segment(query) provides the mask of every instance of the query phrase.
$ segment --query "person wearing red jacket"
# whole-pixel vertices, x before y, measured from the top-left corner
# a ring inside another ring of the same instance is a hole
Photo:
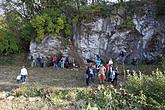
[[[54,56],[53,54],[52,58],[52,62],[55,69],[58,69],[58,60],[55,54]]]

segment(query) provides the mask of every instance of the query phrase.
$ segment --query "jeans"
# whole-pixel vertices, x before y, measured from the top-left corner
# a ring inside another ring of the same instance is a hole
[[[57,69],[58,69],[58,64],[56,63],[54,63],[54,68]]]
[[[24,82],[26,81],[26,75],[21,75],[21,81]]]

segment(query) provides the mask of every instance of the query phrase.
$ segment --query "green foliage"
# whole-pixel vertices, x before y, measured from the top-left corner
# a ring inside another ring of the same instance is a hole
[[[23,49],[28,49],[30,40],[31,40],[31,34],[33,33],[33,29],[31,25],[30,25],[28,21],[24,20],[20,14],[16,11],[12,10],[14,11],[11,11],[7,12],[5,16],[1,16],[2,19],[0,19],[1,24],[2,24],[0,28],[0,42],[1,42],[0,46],[2,47],[0,51],[0,54],[8,54],[15,53],[22,50]]]
[[[64,22],[65,18],[64,17],[62,18],[63,17],[58,17],[57,20],[56,24],[57,23],[55,26],[55,31],[57,34],[60,33],[60,30],[64,29]]]
[[[164,108],[165,104],[165,74],[157,69],[156,71],[152,73],[153,74],[149,76],[141,75],[142,74],[137,75],[137,73],[133,73],[132,77],[130,74],[128,77],[128,81],[126,87],[127,91],[134,94],[139,97],[141,90],[146,97],[147,97],[146,102],[147,100],[147,107],[151,107],[151,109]]]
[[[7,55],[13,53],[18,52],[19,49],[16,41],[15,36],[14,34],[6,30],[0,30],[0,53],[3,54]]]
[[[109,109],[116,110],[114,109],[121,110],[119,109],[124,110],[131,109],[129,110],[140,108],[145,104],[145,97],[142,93],[142,95],[138,97],[131,94],[127,94],[126,96],[122,96],[119,91],[116,91],[118,90],[112,88],[112,87],[107,86],[103,87],[105,86],[100,87],[99,85],[99,87],[94,89],[88,90],[84,91],[86,90],[80,92],[77,97],[77,101],[78,100],[82,99],[88,102],[89,103],[90,103],[90,107],[97,107],[99,109],[105,109],[105,110]],[[89,106],[89,105],[85,107],[87,109]]]
[[[75,103],[72,105],[77,106],[81,106],[79,107],[83,110],[133,110],[150,109],[148,110],[164,109],[165,105],[165,74],[160,71],[157,69],[156,71],[151,74],[153,75],[147,76],[143,75],[140,73],[138,74],[134,72],[133,75],[129,75],[128,77],[127,84],[124,85],[126,89],[116,89],[111,86],[105,85],[107,86],[101,85],[97,86],[99,87],[77,88],[49,88],[33,87],[24,85],[18,88],[11,94],[18,97],[22,95],[28,97],[40,97],[45,100],[45,101],[51,105],[55,106],[70,102]],[[81,104],[77,103],[81,102]]]
[[[141,12],[145,12],[143,6],[145,2],[140,1],[132,0],[129,2],[123,2],[126,0],[118,0],[118,4],[112,4],[103,0],[92,0],[92,4],[87,4],[87,1],[79,0],[43,0],[39,2],[40,1],[30,0],[20,0],[18,4],[19,4],[18,7],[21,7],[19,11],[14,8],[12,1],[7,1],[7,2],[4,6],[4,7],[9,7],[9,9],[5,8],[7,13],[5,13],[5,23],[0,22],[1,26],[7,30],[6,32],[9,32],[14,35],[14,36],[16,40],[14,46],[16,43],[18,47],[22,47],[18,49],[24,49],[28,49],[27,48],[32,36],[35,37],[36,41],[41,42],[44,38],[45,34],[53,34],[59,36],[63,40],[65,45],[67,45],[69,40],[72,36],[72,29],[73,25],[75,25],[80,26],[81,22],[89,22],[94,21],[99,17],[104,17],[102,18],[111,17],[111,15],[118,15],[122,18],[125,18],[124,21],[120,27],[120,28],[134,30],[134,26],[132,20],[131,21],[131,16],[138,13],[145,15]],[[165,12],[164,11],[164,0],[157,0],[153,2],[155,3],[158,10],[158,15],[160,15]],[[0,20],[1,22],[1,17]],[[4,52],[7,50],[3,51]],[[12,52],[7,52],[10,53]]]
[[[50,14],[48,10],[49,9],[45,10],[39,15],[36,15],[31,21],[31,23],[36,32],[37,36],[36,35],[36,39],[38,42],[42,41],[45,35],[45,34],[49,33],[50,34],[61,35],[66,36],[70,36],[71,34],[71,27],[69,23],[67,23],[67,21],[66,16],[61,15],[61,14],[58,9],[57,11],[53,13],[51,8],[50,11],[51,12]]]
[[[69,36],[72,34],[71,29],[71,25],[67,24],[66,24],[64,28],[66,30],[64,30],[66,35]]]
[[[120,26],[120,28],[123,29],[127,29],[134,30],[135,27],[131,17],[129,16],[127,16],[126,19],[125,18],[123,22]]]
[[[81,21],[90,22],[95,20],[96,18],[101,17],[109,17],[110,16],[113,9],[112,10],[113,6],[107,5],[106,3],[102,2],[100,3],[99,3],[92,5],[86,6],[82,6],[80,9],[79,17]]]
[[[1,16],[0,17],[0,29],[4,29],[8,26],[7,25],[5,22],[5,17]]]
[[[10,11],[7,12],[5,16],[6,22],[7,27],[8,29],[7,30],[13,34],[17,41],[16,42],[20,50],[21,49],[27,49],[30,41],[32,38],[30,37],[35,37],[36,41],[41,42],[44,38],[46,33],[47,34],[53,34],[57,36],[60,36],[60,38],[65,46],[68,44],[69,39],[71,39],[72,32],[72,28],[75,23],[78,27],[81,22],[88,22],[93,21],[99,17],[108,17],[110,16],[112,11],[115,10],[113,5],[109,5],[108,3],[103,0],[101,0],[93,1],[93,4],[87,5],[87,1],[77,0],[62,0],[58,1],[54,0],[50,0],[48,1],[44,0],[39,3],[39,2],[31,0],[27,1],[25,0],[21,0],[20,3],[20,7],[25,7],[20,9],[20,11],[15,10],[11,8]],[[9,0],[7,5],[6,3],[5,6],[8,6],[9,3],[11,7],[13,5],[12,4]],[[130,22],[126,22],[125,24],[130,25]],[[24,6],[21,5],[24,4]],[[19,13],[22,12],[24,13]]]
[[[5,22],[10,30],[11,31],[14,33],[18,32],[21,27],[23,20],[21,17],[21,16],[17,11],[13,10],[7,13],[6,14],[5,18]]]
[[[33,19],[32,19],[31,23],[33,27],[34,27],[37,34],[37,38],[36,39],[37,41],[41,41],[44,37],[44,32],[45,30],[44,29],[46,20],[46,16],[48,15],[44,15],[42,16],[37,16]]]
[[[160,62],[161,68],[162,66],[163,71],[165,71],[165,58],[162,58]]]
[[[83,100],[83,105],[79,105],[81,106],[81,109],[88,110],[108,109],[127,110],[139,109],[140,108],[145,104],[145,97],[142,92],[141,95],[142,96],[135,96],[132,94],[128,94],[124,96],[121,95],[120,92],[113,88],[108,86],[99,86],[96,88],[86,88],[88,89],[83,88],[69,89],[49,88],[45,89],[41,88],[24,86],[22,86],[20,87],[14,91],[13,91],[12,95],[19,97],[19,96],[34,97],[38,96],[46,100],[47,101],[52,105],[58,105],[58,104],[70,101],[74,102],[78,102]]]
[[[20,37],[19,36],[20,40],[20,43],[18,44],[20,44],[22,49],[27,50],[29,50],[29,45],[31,40],[34,33],[34,30],[31,24],[32,23],[29,23],[28,21],[26,22],[22,25],[20,31],[20,35],[19,33]]]
[[[23,65],[28,66],[30,65],[26,62],[25,61],[26,58],[24,57],[28,54],[24,52],[17,52],[13,54],[3,55],[5,54],[1,55],[0,56],[0,65],[7,66],[11,66],[9,67],[17,65],[18,66],[22,66]]]

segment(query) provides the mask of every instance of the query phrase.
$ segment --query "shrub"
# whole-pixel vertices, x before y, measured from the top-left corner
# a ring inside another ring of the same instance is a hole
[[[154,73],[153,71],[152,74],[148,76],[146,75],[147,76],[140,74],[141,75],[137,75],[137,73],[133,73],[132,77],[130,74],[128,77],[128,81],[126,85],[127,86],[125,86],[129,93],[131,93],[137,96],[139,96],[141,91],[142,91],[147,98],[146,100],[147,104],[145,105],[151,109],[157,109],[164,108],[165,106],[165,74],[157,69]]]
[[[165,58],[162,58],[160,62],[161,67],[164,71],[165,69]]]
[[[35,16],[31,19],[31,24],[34,29],[35,29],[36,35],[36,41],[41,42],[44,38],[45,34],[51,34],[60,35],[66,40],[68,40],[70,37],[72,33],[71,28],[70,22],[69,24],[67,19],[68,18],[60,13],[58,9],[46,9],[42,11],[42,13]]]
[[[135,27],[131,17],[129,16],[128,16],[124,19],[123,23],[119,26],[121,29],[129,29],[134,31]]]
[[[14,34],[4,29],[0,29],[0,54],[3,54],[8,55],[9,54],[18,52],[19,49],[17,44],[16,39]]]
[[[19,96],[23,95],[27,97],[31,97],[36,96],[40,97],[50,105],[56,106],[60,106],[66,104],[68,104],[68,102],[72,102],[72,105],[68,105],[71,106],[77,106],[77,102],[83,102],[83,106],[81,106],[81,110],[133,110],[148,109],[152,110],[159,109],[164,109],[165,107],[165,73],[164,73],[157,69],[156,71],[152,72],[152,74],[147,76],[140,73],[138,74],[134,72],[133,75],[128,75],[128,79],[126,84],[124,84],[125,89],[119,89],[121,90],[116,89],[111,86],[107,85],[99,85],[98,87],[86,88],[74,88],[70,89],[54,88],[48,88],[32,87],[22,86],[15,91],[14,91],[13,95],[18,97]]]
[[[132,110],[133,109],[142,108],[145,103],[145,97],[141,91],[141,96],[136,96],[132,94],[128,94],[124,96],[121,95],[120,92],[113,88],[109,86],[101,86],[103,87],[94,88],[90,90],[84,90],[80,92],[78,92],[77,96],[77,100],[84,100],[89,103],[86,105],[85,109],[87,109],[91,107],[89,110],[93,110],[91,109],[94,108],[109,110],[110,109],[115,110],[115,109],[119,110],[128,109]]]

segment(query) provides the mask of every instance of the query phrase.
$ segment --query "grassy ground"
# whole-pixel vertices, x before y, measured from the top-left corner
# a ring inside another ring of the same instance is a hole
[[[7,57],[0,57],[0,62],[1,60],[0,67],[0,93],[3,91],[12,91],[16,89],[17,88],[21,88],[22,90],[22,86],[25,86],[39,88],[43,88],[48,89],[46,88],[65,89],[86,88],[85,81],[85,69],[84,67],[77,69],[62,69],[54,70],[53,67],[49,67],[41,68],[37,67],[33,68],[30,68],[28,63],[22,63],[25,62],[25,57],[24,53],[22,56],[16,56],[18,55]],[[39,102],[29,102],[29,98],[31,97],[27,97],[25,98],[19,97],[19,99],[15,98],[12,100],[4,99],[0,100],[0,110],[36,110],[39,108],[43,108],[40,110],[47,110],[49,107],[49,105],[41,101]],[[16,82],[16,78],[20,73],[20,72],[22,65],[26,65],[29,74],[28,77],[27,82],[24,84],[17,84]],[[142,71],[142,73],[147,74],[151,73],[152,70],[153,72],[156,68],[160,68],[159,67],[158,65],[139,65],[137,69],[137,71]],[[72,103],[70,100],[67,100],[60,102],[60,100],[56,100],[56,96],[54,100],[54,101],[58,101],[58,110],[64,110],[71,109]],[[125,81],[124,77],[123,76],[123,65],[119,64],[115,64],[116,67],[118,67],[119,73],[119,83]],[[124,65],[125,70],[126,69],[131,69],[131,65]],[[94,87],[100,83],[97,82],[93,84],[89,87]],[[24,99],[21,106],[19,101],[18,100],[23,99]],[[27,104],[29,108],[24,108]],[[110,83],[106,83],[106,85],[109,84]],[[72,94],[72,89],[70,94]],[[13,106],[15,106],[16,104],[17,108]],[[9,103],[13,103],[14,104],[9,104]]]
[[[61,98],[57,97],[53,97],[53,101],[57,104],[56,105],[55,107],[54,105],[52,109],[51,106],[47,101],[41,99],[41,97],[25,97],[25,96],[16,97],[12,98],[14,96],[10,96],[6,98],[1,98],[1,94],[3,94],[3,91],[7,91],[11,93],[13,92],[11,91],[17,91],[18,94],[22,93],[22,91],[27,92],[29,88],[33,87],[38,90],[37,88],[43,88],[46,90],[50,88],[55,88],[55,90],[61,89],[65,89],[80,88],[86,87],[85,84],[84,69],[81,68],[77,69],[62,69],[54,70],[53,67],[49,67],[41,68],[37,67],[33,68],[27,68],[29,74],[28,77],[27,82],[24,84],[17,84],[16,82],[16,78],[19,73],[20,73],[21,65],[11,65],[13,66],[0,65],[0,110],[48,110],[49,108],[53,110],[73,110],[69,100],[62,100]],[[26,90],[24,86],[28,88]],[[36,101],[30,101],[31,99]],[[41,100],[39,101],[38,102],[38,98]]]
[[[62,88],[69,87],[81,87],[85,86],[84,74],[84,70],[82,69],[77,70],[71,69],[62,69],[54,70],[53,67],[48,67],[44,68],[27,68],[29,74],[28,77],[26,84],[27,85],[35,86],[34,85],[45,87],[53,86],[58,87],[64,87]],[[16,79],[17,75],[19,75],[21,67],[22,66],[0,66],[0,90],[11,90],[11,89],[19,86],[21,84],[16,84]]]
[[[54,70],[53,67],[49,67],[41,68],[38,67],[32,68],[27,67],[28,73],[29,73],[26,85],[30,85],[33,86],[35,85],[45,87],[52,87],[52,86],[65,88],[74,87],[85,87],[85,68],[73,69],[62,69]],[[0,65],[0,91],[9,91],[20,86],[22,84],[16,84],[16,79],[17,75],[19,75],[21,69],[21,65],[12,65],[8,66],[4,65]],[[153,65],[140,65],[137,70],[138,71],[142,71],[142,73],[147,74],[152,72],[150,71],[153,71],[159,66]],[[124,81],[123,76],[123,69],[122,65],[118,65],[119,71],[119,82],[123,82]],[[125,69],[130,69],[132,68],[128,65],[125,65]]]

